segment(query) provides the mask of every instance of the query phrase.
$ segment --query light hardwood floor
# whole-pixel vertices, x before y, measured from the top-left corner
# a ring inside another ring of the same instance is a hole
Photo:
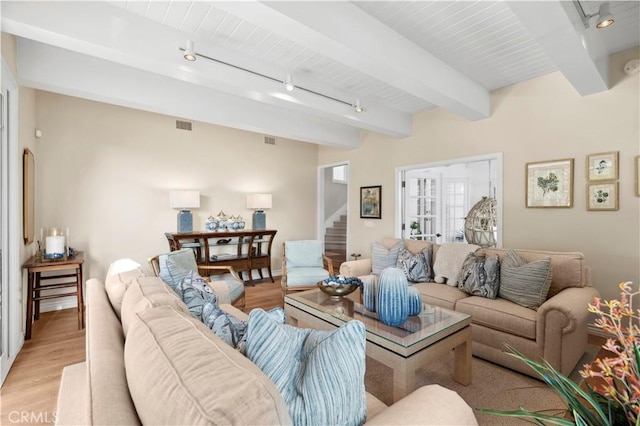
[[[85,361],[85,331],[77,329],[77,312],[74,308],[65,310],[42,313],[39,320],[34,322],[32,339],[26,341],[11,369],[0,392],[0,425],[19,424],[51,424],[55,422],[55,411],[62,370],[65,366]],[[275,283],[271,283],[268,279],[255,281],[255,286],[245,285],[246,313],[257,306],[267,310],[278,306],[282,307],[282,299],[280,287],[280,277],[274,277]]]

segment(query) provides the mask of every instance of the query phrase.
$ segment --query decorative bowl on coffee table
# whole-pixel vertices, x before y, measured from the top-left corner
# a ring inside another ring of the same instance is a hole
[[[362,286],[362,281],[356,277],[330,276],[330,277],[318,283],[317,285],[320,290],[329,295],[331,300],[335,301],[339,301],[345,296],[355,291],[358,287]]]

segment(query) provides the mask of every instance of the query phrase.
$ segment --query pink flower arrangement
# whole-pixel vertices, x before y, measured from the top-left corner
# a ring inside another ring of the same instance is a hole
[[[619,285],[621,292],[620,300],[602,301],[596,297],[593,304],[589,304],[589,312],[597,314],[596,326],[614,337],[608,339],[602,347],[612,353],[612,357],[599,358],[591,365],[585,364],[580,373],[583,378],[595,377],[601,379],[602,383],[595,384],[592,389],[606,400],[613,402],[623,411],[629,424],[636,424],[640,416],[640,310],[633,310],[633,297],[639,295],[640,291],[633,292],[630,282],[624,282]]]

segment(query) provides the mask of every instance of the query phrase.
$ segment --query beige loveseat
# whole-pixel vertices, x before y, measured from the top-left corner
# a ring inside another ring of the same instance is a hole
[[[221,340],[203,324],[192,316],[173,290],[156,277],[137,277],[130,282],[123,298],[109,298],[103,283],[95,278],[87,281],[87,326],[86,333],[87,361],[64,368],[58,399],[57,424],[90,424],[113,425],[158,424],[190,425],[201,424],[234,424],[257,425],[292,424],[287,408],[275,385],[247,358]],[[437,385],[428,385],[420,388],[388,408],[372,395],[367,395],[367,424],[477,424],[471,408],[454,392]],[[230,305],[222,305],[224,310],[239,317],[246,318],[245,314]],[[118,300],[113,307],[110,300]]]
[[[543,358],[557,370],[566,375],[571,372],[585,351],[587,345],[588,305],[599,292],[591,286],[589,271],[583,254],[578,252],[557,252],[526,250],[514,250],[526,263],[550,257],[552,280],[547,299],[536,311],[501,298],[493,299],[470,295],[452,286],[432,282],[411,284],[420,291],[423,302],[472,315],[472,346],[474,355],[535,377],[535,373],[523,363],[505,352],[504,342],[510,345],[528,357],[536,359]],[[365,278],[372,273],[372,259],[361,259],[342,263],[340,270],[341,275]],[[426,241],[404,240],[405,249],[415,254],[431,243]],[[502,261],[507,249],[488,248],[479,250],[476,254],[490,256],[497,254]],[[386,238],[380,242],[387,248],[392,248],[400,239]],[[433,244],[433,261],[437,260],[439,245]]]

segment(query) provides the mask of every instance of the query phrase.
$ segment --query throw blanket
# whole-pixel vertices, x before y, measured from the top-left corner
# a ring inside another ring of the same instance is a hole
[[[461,243],[444,243],[438,249],[433,266],[435,279],[435,283],[445,283],[451,286],[457,286],[457,281],[463,264],[469,253],[472,253],[481,248],[477,245]]]

